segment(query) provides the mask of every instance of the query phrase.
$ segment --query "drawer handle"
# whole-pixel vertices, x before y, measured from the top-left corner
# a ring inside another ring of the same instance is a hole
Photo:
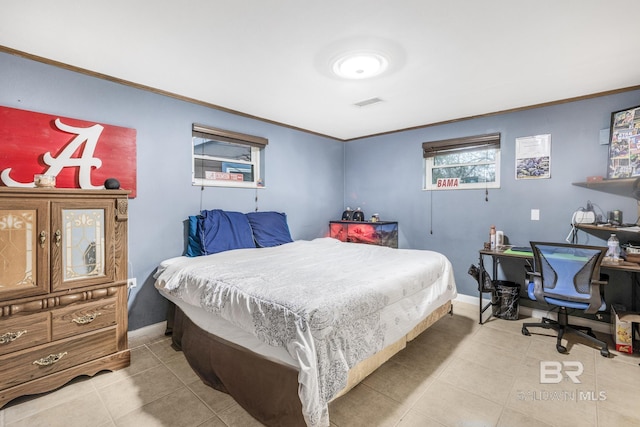
[[[39,237],[40,246],[43,248],[45,247],[46,237],[46,233],[44,230],[40,232]]]
[[[41,366],[48,366],[52,365],[57,362],[64,356],[68,353],[66,352],[62,352],[64,353],[55,354],[51,354],[45,358],[42,358],[33,362],[33,364],[35,364]]]
[[[57,247],[58,246],[59,248],[61,241],[61,232],[60,230],[56,230],[55,235],[54,241]]]
[[[76,323],[81,325],[90,323],[96,319],[96,317],[102,314],[99,312],[95,312],[97,313],[89,314],[76,318],[72,319],[72,321]]]
[[[21,336],[27,332],[27,330],[23,330],[23,331],[12,332],[8,332],[0,336],[0,344],[6,344],[14,341]]]

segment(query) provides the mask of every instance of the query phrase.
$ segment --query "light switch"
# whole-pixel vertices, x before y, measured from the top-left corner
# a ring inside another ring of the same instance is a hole
[[[531,209],[531,220],[534,221],[538,221],[540,218],[540,213],[539,209]]]

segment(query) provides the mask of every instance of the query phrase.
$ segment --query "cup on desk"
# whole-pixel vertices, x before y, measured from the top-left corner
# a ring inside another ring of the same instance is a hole
[[[613,225],[622,225],[623,222],[622,217],[622,211],[618,210],[608,211],[608,221]]]

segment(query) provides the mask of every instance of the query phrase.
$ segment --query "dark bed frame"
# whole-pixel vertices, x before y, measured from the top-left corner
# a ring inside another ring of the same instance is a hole
[[[190,320],[180,308],[170,303],[167,325],[167,335],[172,335],[172,344],[175,349],[183,351],[189,364],[205,384],[234,398],[238,404],[259,421],[268,427],[298,427],[306,425],[302,412],[302,407],[298,393],[298,370],[292,367],[253,352],[201,329]],[[394,350],[381,357],[368,359],[362,362],[363,366],[354,377],[349,376],[349,385],[341,395],[358,383],[398,351]],[[451,301],[448,301],[421,322],[406,338],[410,341],[446,314],[452,312]],[[404,342],[398,347],[397,342],[395,346],[398,350],[404,348]]]
[[[267,426],[299,427],[305,425],[301,403],[298,396],[298,371],[291,367],[266,358],[199,328],[175,305],[175,312],[172,331],[168,325],[168,329],[172,334],[172,341],[174,348],[183,351],[189,364],[205,384],[219,391],[229,394],[246,410],[255,418]]]

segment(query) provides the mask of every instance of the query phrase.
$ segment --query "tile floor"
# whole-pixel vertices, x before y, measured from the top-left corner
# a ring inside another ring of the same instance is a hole
[[[640,426],[640,374],[639,357],[615,354],[607,360],[589,345],[574,342],[575,336],[570,335],[569,354],[561,355],[555,351],[555,340],[540,329],[530,329],[541,333],[526,337],[520,334],[522,320],[514,321],[493,319],[479,326],[475,305],[455,302],[454,315],[443,318],[350,392],[329,405],[332,427],[411,426]],[[99,374],[92,378],[83,377],[54,392],[13,401],[0,412],[0,427],[36,426],[95,427],[120,426],[151,426],[250,427],[261,426],[228,396],[203,385],[190,368],[181,352],[174,351],[159,327],[151,335],[131,334],[132,364],[127,369]],[[540,361],[566,361],[581,362],[584,368],[577,385],[566,378],[559,384],[540,384]]]

